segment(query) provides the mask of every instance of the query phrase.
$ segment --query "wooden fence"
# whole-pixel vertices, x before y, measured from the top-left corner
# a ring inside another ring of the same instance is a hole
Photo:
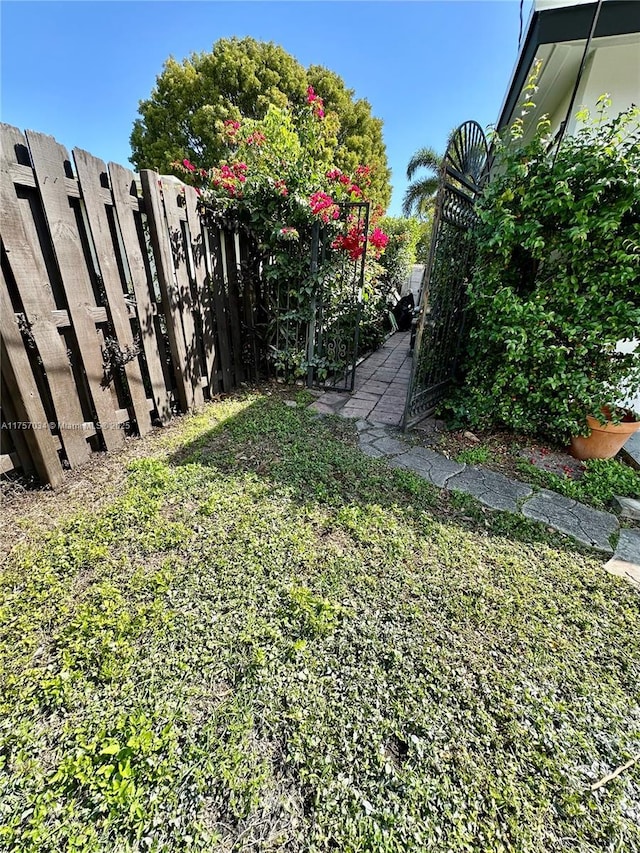
[[[229,227],[205,227],[198,213],[196,191],[172,178],[163,178],[149,169],[138,176],[123,166],[105,163],[77,148],[72,156],[50,136],[0,124],[1,160],[1,268],[0,283],[1,381],[1,473],[16,471],[56,487],[62,480],[64,469],[82,464],[93,451],[120,449],[126,434],[146,434],[154,424],[164,424],[175,414],[200,406],[204,400],[256,376],[258,359],[255,333],[259,285],[249,236]]]

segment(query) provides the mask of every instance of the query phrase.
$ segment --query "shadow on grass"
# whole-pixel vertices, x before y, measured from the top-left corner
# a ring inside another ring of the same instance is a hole
[[[285,406],[282,397],[275,395],[257,399],[214,427],[203,432],[171,454],[168,461],[171,466],[198,465],[220,470],[226,474],[250,473],[273,484],[274,488],[285,488],[297,504],[320,504],[336,508],[347,505],[363,507],[375,504],[404,514],[409,537],[416,522],[416,511],[426,512],[436,522],[489,536],[505,537],[523,544],[543,544],[572,553],[595,557],[593,552],[560,533],[551,532],[545,525],[512,513],[491,510],[469,495],[438,489],[410,471],[392,467],[383,459],[372,459],[359,452],[354,424],[338,416],[320,417],[303,406]]]

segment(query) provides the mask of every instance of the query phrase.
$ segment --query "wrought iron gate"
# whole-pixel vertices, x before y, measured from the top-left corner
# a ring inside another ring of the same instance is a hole
[[[456,373],[463,332],[466,300],[466,284],[473,260],[471,244],[467,234],[475,223],[474,201],[488,178],[488,145],[482,129],[474,120],[460,125],[450,139],[440,172],[429,259],[424,275],[421,304],[422,308],[414,350],[410,383],[402,426],[406,429],[434,411],[437,404],[444,396]]]
[[[318,386],[342,390],[353,390],[358,353],[359,330],[361,317],[369,214],[369,202],[340,204],[340,233],[337,238],[329,236],[327,229],[315,228],[312,252],[312,274],[319,284],[312,299],[311,316],[308,331],[308,363],[307,383],[309,387]]]
[[[304,379],[308,387],[321,387],[339,390],[353,390],[358,352],[358,342],[361,317],[369,214],[369,202],[354,202],[335,206],[337,218],[329,228],[316,223],[311,232],[289,246],[290,260],[296,259],[297,277],[289,283],[278,280],[275,288],[265,288],[271,360],[278,377],[287,381]]]

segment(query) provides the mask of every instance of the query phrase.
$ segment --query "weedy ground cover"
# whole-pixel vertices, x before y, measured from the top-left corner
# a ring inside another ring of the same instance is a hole
[[[96,508],[68,513],[62,500],[48,524],[29,524],[6,560],[0,582],[0,847],[12,851],[395,851],[466,851],[534,853],[640,850],[640,762],[597,789],[591,786],[640,752],[640,597],[632,587],[602,571],[600,560],[524,519],[488,512],[469,499],[436,491],[415,476],[359,454],[348,422],[315,418],[303,405],[286,407],[278,394],[254,393],[211,404],[164,435],[150,437]]]

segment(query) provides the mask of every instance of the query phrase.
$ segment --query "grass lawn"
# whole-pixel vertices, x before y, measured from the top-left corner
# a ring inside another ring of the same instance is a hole
[[[640,594],[601,569],[602,561],[531,522],[485,511],[468,499],[439,492],[412,475],[358,453],[350,424],[284,405],[281,394],[255,393],[207,405],[205,411],[137,444],[135,460],[113,460],[113,477],[81,511],[44,494],[45,521],[12,521],[17,541],[6,560],[0,583],[0,849],[12,851],[310,851],[408,851],[514,853],[640,851],[640,760],[593,792],[591,785],[640,754]]]

